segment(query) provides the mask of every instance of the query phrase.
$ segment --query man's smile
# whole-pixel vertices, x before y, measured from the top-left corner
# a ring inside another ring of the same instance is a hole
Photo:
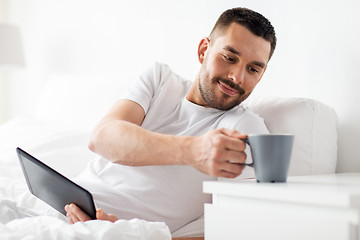
[[[218,81],[219,87],[222,92],[230,96],[234,96],[238,94],[239,92],[239,91],[222,82],[223,81]]]

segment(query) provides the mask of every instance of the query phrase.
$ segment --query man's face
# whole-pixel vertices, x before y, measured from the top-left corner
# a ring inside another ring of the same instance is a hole
[[[214,39],[210,40],[206,38],[202,40],[199,46],[199,59],[202,64],[199,75],[199,90],[203,101],[202,105],[222,110],[228,110],[239,104],[243,101],[250,95],[254,88],[260,80],[266,68],[269,57],[271,47],[269,42],[262,38],[255,35],[241,25],[236,23],[232,23],[225,32]]]

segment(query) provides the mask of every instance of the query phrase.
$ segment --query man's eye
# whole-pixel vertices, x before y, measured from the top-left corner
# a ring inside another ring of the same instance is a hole
[[[258,69],[251,67],[250,66],[249,71],[250,71],[254,73],[258,73],[259,72]]]
[[[235,62],[235,59],[227,56],[225,55],[222,56],[224,57],[226,61],[231,62]]]

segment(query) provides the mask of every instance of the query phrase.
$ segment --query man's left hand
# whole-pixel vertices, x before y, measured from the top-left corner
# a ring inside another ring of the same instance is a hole
[[[66,215],[68,219],[71,224],[78,222],[83,222],[91,220],[92,219],[77,206],[74,204],[67,204],[64,209],[67,213]],[[111,214],[108,214],[102,211],[102,209],[101,208],[96,210],[96,218],[99,220],[104,220],[112,222],[116,222],[118,219],[115,215]]]

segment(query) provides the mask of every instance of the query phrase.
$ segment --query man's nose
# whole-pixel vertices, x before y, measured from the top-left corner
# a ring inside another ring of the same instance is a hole
[[[229,73],[229,77],[234,83],[239,84],[243,84],[245,79],[245,67],[236,67],[238,68],[233,68]]]

